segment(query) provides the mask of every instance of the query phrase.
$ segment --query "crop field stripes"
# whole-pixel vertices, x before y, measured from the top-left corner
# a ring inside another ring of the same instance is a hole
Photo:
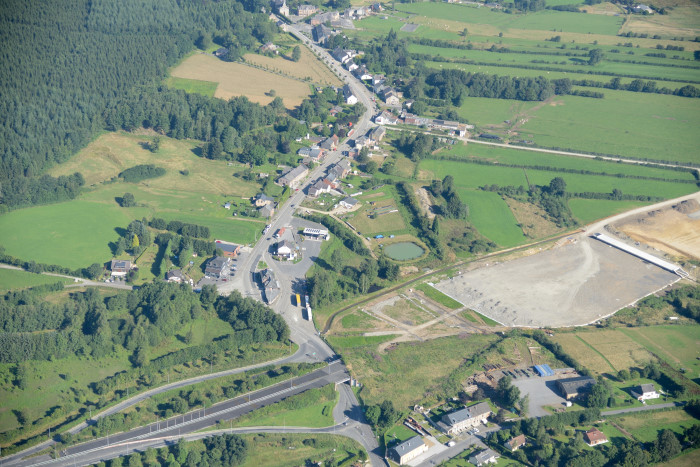
[[[577,334],[576,333],[575,337],[579,340],[601,357],[610,367],[613,371],[617,371],[617,370],[607,358],[593,346]]]

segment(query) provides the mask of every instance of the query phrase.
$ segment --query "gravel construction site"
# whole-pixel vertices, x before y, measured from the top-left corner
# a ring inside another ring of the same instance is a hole
[[[536,327],[565,327],[589,324],[610,315],[642,298],[679,280],[679,276],[655,266],[592,238],[581,236],[577,240],[534,255],[475,269],[435,284],[437,289],[459,301],[467,307],[507,326]]]

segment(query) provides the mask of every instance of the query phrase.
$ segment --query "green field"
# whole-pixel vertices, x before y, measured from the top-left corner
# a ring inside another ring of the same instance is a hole
[[[245,415],[235,421],[235,425],[240,427],[249,426],[286,426],[309,427],[323,427],[332,426],[334,422],[332,414],[334,406],[337,404],[339,395],[331,384],[320,389],[311,389],[303,393]]]
[[[211,97],[213,97],[219,83],[183,78],[170,77],[165,80],[165,84],[169,87],[183,90],[189,93],[196,93],[205,95]]]
[[[646,348],[676,368],[682,367],[687,369],[690,378],[697,378],[700,374],[700,348],[698,344],[700,340],[700,325],[688,325],[686,326],[658,326],[638,328],[621,329],[621,331]]]
[[[650,442],[656,440],[659,432],[664,429],[669,429],[679,434],[686,428],[699,422],[684,411],[680,410],[653,412],[642,415],[626,415],[623,417],[615,418],[616,422],[631,433],[636,438],[643,442]]]
[[[636,208],[648,203],[636,201],[622,201],[606,200],[584,199],[570,199],[568,203],[573,215],[581,222],[585,224],[612,215]]]
[[[543,30],[550,31],[554,28],[567,32],[615,35],[622,23],[622,18],[618,17],[561,12],[552,10],[546,10],[525,15],[509,14],[484,8],[475,8],[468,6],[440,3],[423,2],[411,4],[401,4],[397,10],[414,13],[428,17],[461,22],[468,24],[486,24],[494,26],[504,31],[511,29]]]
[[[46,284],[51,284],[59,282],[64,284],[71,283],[71,279],[40,274],[35,274],[20,270],[6,269],[0,269],[0,292],[4,292],[10,290],[14,290]]]
[[[307,459],[322,460],[324,465],[331,465],[325,461],[332,460],[336,465],[345,466],[357,458],[357,453],[364,450],[359,443],[348,437],[319,434],[286,434],[268,434],[242,435],[248,441],[251,448],[246,459],[239,467],[287,467],[291,465],[306,465]],[[313,440],[313,443],[303,443],[307,440]]]
[[[511,247],[525,242],[527,238],[523,233],[521,228],[517,226],[517,221],[506,203],[497,193],[481,191],[458,189],[461,198],[469,207],[469,214],[467,218],[477,229],[480,233],[499,245],[503,247]]]
[[[428,392],[438,387],[448,375],[458,368],[465,358],[497,339],[496,335],[469,335],[469,338],[452,337],[440,338],[422,342],[402,343],[389,351],[378,353],[375,345],[349,348],[335,348],[342,354],[346,364],[351,365],[356,376],[364,385],[360,394],[365,404],[380,403],[384,400],[392,400],[397,409],[402,410],[422,400]],[[395,384],[399,379],[412,384]]]
[[[86,267],[93,263],[103,263],[109,260],[112,256],[108,243],[118,240],[117,228],[125,228],[132,219],[126,211],[114,204],[110,206],[83,200],[74,200],[57,204],[33,207],[15,211],[0,216],[0,237],[7,253],[24,260],[33,260],[40,263],[55,264],[71,268]]]
[[[327,339],[331,345],[337,348],[345,348],[343,349],[370,346],[376,346],[384,342],[389,341],[398,335],[391,335],[371,336],[363,336],[359,335],[355,336],[329,336]]]
[[[461,303],[448,296],[426,283],[422,283],[415,286],[416,289],[421,291],[429,298],[451,309],[457,309],[463,307]]]

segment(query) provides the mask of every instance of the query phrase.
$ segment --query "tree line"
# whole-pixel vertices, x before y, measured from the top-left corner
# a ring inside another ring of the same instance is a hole
[[[128,183],[138,183],[146,179],[159,177],[165,174],[165,169],[156,166],[152,164],[142,164],[123,170],[118,176]]]

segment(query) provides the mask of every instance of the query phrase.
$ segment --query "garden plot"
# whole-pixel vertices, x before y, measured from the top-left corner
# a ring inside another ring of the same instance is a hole
[[[436,288],[458,300],[466,306],[508,326],[539,327],[562,327],[588,324],[601,319],[653,292],[663,288],[679,280],[678,276],[587,237],[582,237],[579,241],[561,246],[538,254],[499,264],[479,268],[440,282]]]

